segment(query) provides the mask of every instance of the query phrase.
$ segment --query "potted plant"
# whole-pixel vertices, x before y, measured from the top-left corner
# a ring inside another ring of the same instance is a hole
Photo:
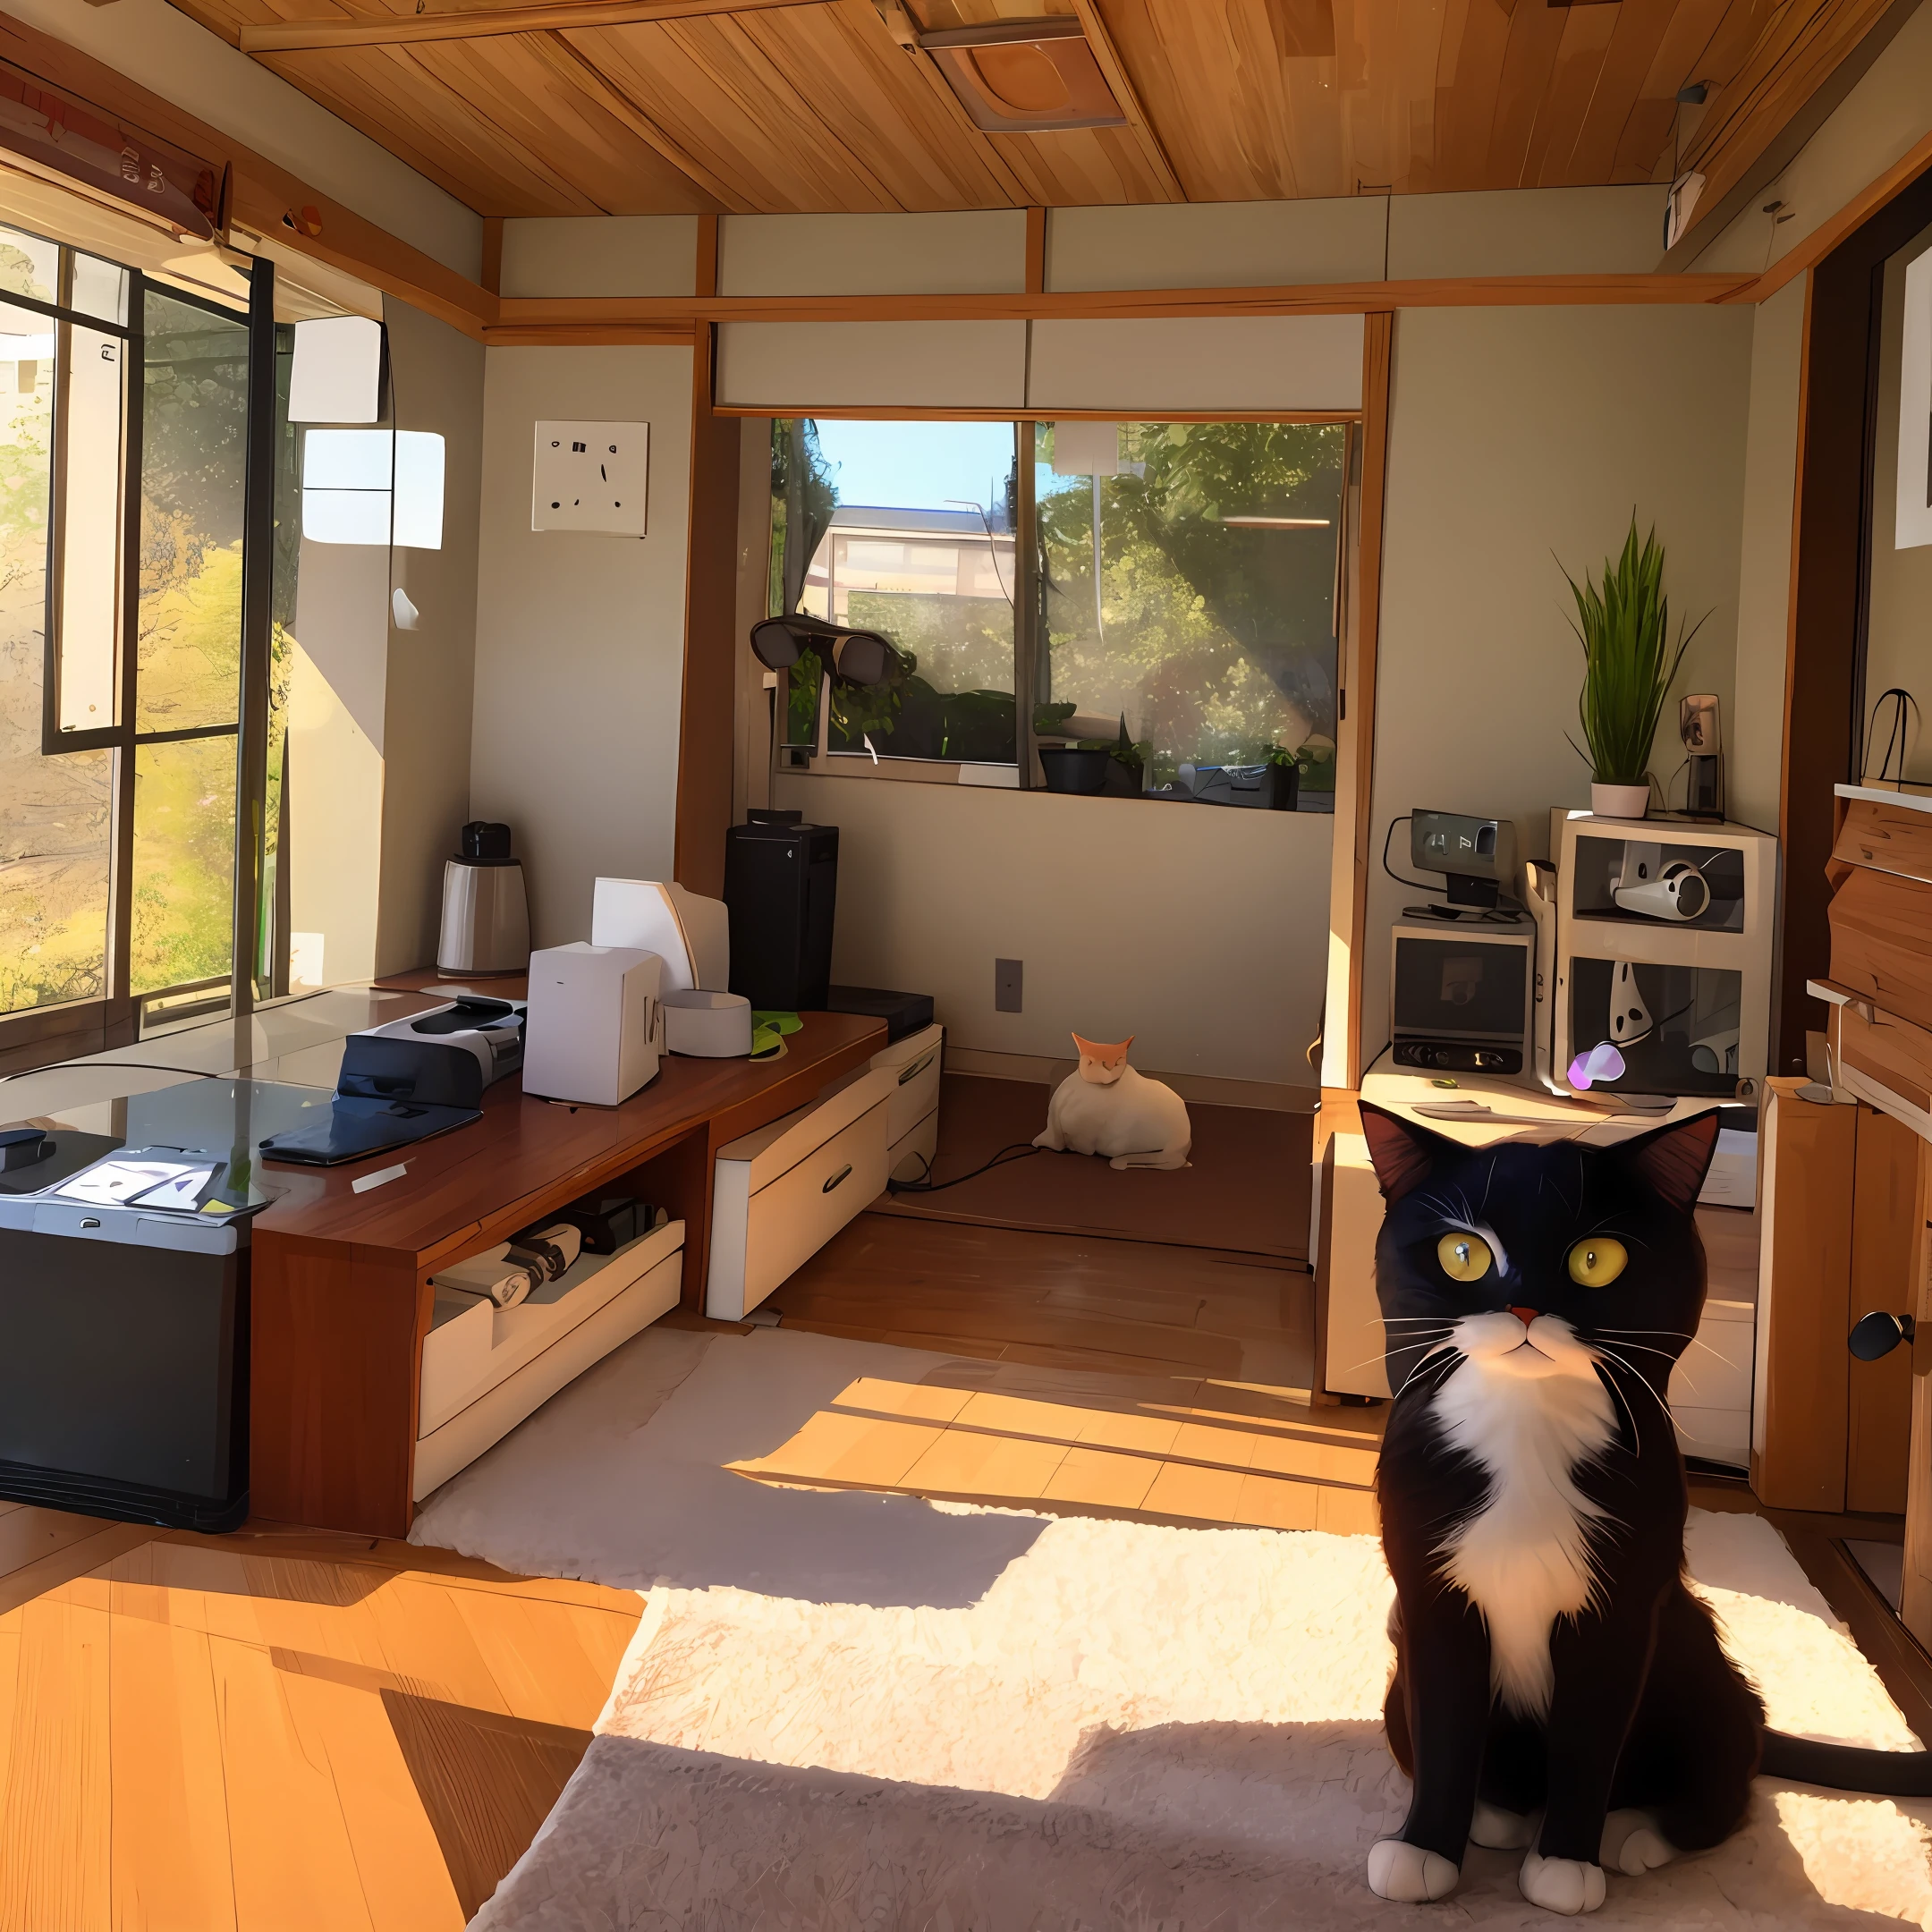
[[[1704,620],[1679,632],[1674,647],[1669,641],[1668,601],[1662,589],[1665,555],[1652,530],[1640,547],[1634,513],[1622,555],[1606,563],[1600,585],[1587,579],[1581,585],[1565,572],[1577,608],[1572,624],[1585,654],[1585,675],[1579,699],[1580,722],[1587,750],[1570,741],[1592,767],[1591,810],[1610,818],[1641,818],[1648,814],[1650,787],[1648,763],[1659,719],[1686,650]]]
[[[1263,801],[1266,809],[1283,810],[1297,809],[1300,776],[1300,753],[1270,741],[1263,746],[1261,758]]]

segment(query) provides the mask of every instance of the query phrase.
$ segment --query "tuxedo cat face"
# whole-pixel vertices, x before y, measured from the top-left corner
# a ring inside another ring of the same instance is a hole
[[[1120,1043],[1104,1044],[1091,1042],[1075,1033],[1072,1035],[1080,1055],[1079,1072],[1081,1079],[1094,1084],[1112,1084],[1118,1081],[1127,1064],[1127,1055],[1134,1036]]]
[[[1719,1117],[1714,1110],[1606,1148],[1563,1141],[1468,1147],[1364,1102],[1361,1123],[1387,1208],[1377,1250],[1377,1296],[1387,1328],[1390,1385],[1399,1391],[1411,1374],[1449,1355],[1479,1362],[1487,1374],[1531,1379],[1595,1376],[1597,1358],[1610,1355],[1660,1390],[1696,1331],[1705,1296],[1704,1257],[1691,1213],[1716,1145]]]

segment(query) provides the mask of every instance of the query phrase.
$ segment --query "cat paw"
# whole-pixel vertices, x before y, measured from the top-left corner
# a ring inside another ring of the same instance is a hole
[[[1528,1816],[1513,1812],[1479,1800],[1476,1805],[1470,1832],[1470,1842],[1481,1847],[1502,1850],[1524,1849],[1531,1843],[1534,1836],[1534,1820]]]
[[[1546,1910],[1571,1916],[1597,1910],[1605,1902],[1606,1888],[1604,1872],[1599,1865],[1559,1858],[1544,1858],[1532,1849],[1527,1853],[1519,1877],[1520,1891],[1528,1901]]]
[[[1681,1854],[1664,1836],[1652,1815],[1640,1809],[1628,1809],[1613,1811],[1606,1817],[1599,1854],[1600,1865],[1638,1877],[1674,1860]]]
[[[1371,1845],[1366,1871],[1370,1889],[1382,1899],[1401,1902],[1428,1902],[1445,1897],[1455,1886],[1460,1877],[1460,1866],[1442,1855],[1399,1839],[1383,1839]]]

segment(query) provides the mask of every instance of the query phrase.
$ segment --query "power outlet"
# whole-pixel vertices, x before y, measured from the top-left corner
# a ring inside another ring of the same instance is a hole
[[[534,432],[532,530],[571,530],[638,538],[645,536],[649,425],[643,423],[538,421]]]
[[[1022,1011],[1023,962],[1015,960],[995,959],[995,1006],[996,1012],[1018,1013]]]

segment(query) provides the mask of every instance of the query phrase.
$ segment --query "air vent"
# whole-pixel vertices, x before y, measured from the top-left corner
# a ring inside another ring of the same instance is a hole
[[[920,33],[918,45],[935,61],[977,126],[987,131],[1026,132],[1125,124],[1125,120],[1076,18],[1058,15],[1026,20],[1006,20]]]

